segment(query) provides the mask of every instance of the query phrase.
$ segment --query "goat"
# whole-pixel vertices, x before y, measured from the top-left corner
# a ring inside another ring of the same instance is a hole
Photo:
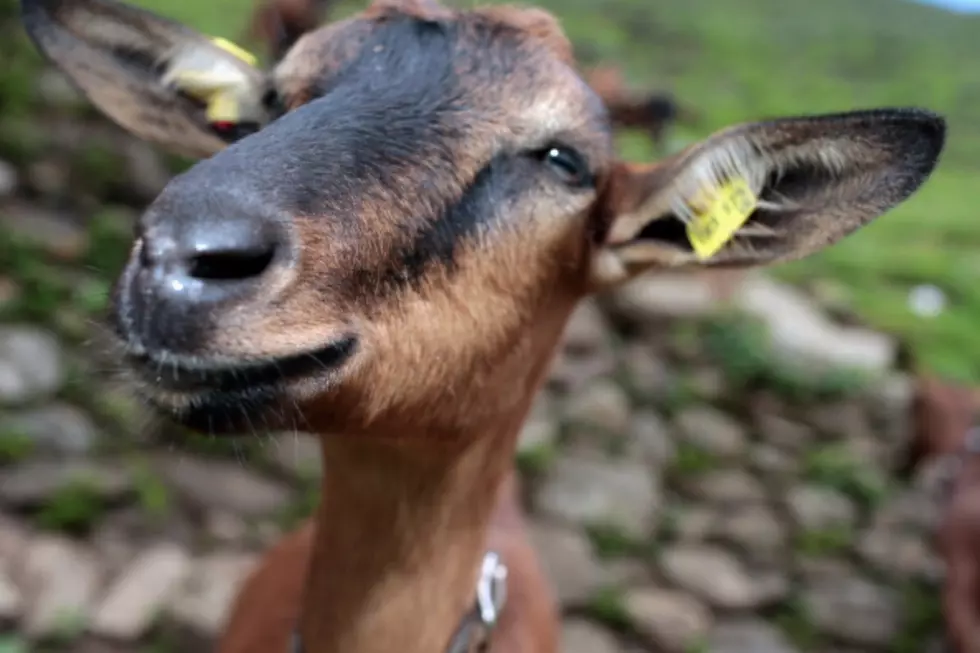
[[[490,653],[553,653],[557,646],[557,609],[522,527],[513,464],[517,436],[574,307],[585,297],[655,270],[744,268],[797,259],[837,242],[909,197],[932,174],[945,143],[946,120],[925,109],[891,108],[762,120],[730,127],[657,164],[631,164],[616,159],[608,111],[576,69],[571,45],[551,13],[502,5],[452,10],[432,0],[378,0],[360,13],[305,34],[266,72],[183,25],[113,0],[22,0],[23,22],[36,47],[74,81],[95,106],[133,134],[176,152],[204,159],[170,182],[140,218],[130,257],[113,288],[110,315],[134,389],[146,403],[184,426],[227,437],[259,427],[302,430],[317,436],[324,466],[320,503],[312,521],[274,546],[242,588],[219,646],[221,653],[287,653],[295,635],[305,653],[438,653],[470,646],[465,624],[488,636]],[[210,110],[219,101],[259,125],[251,134],[214,128]],[[503,565],[482,574],[489,549]]]
[[[950,465],[943,480],[945,488],[941,517],[936,534],[938,550],[946,569],[942,594],[943,613],[949,642],[956,653],[980,653],[980,389],[946,382],[930,374],[916,372],[911,414],[912,436],[907,458],[900,471],[901,476],[908,476],[926,462],[945,459]],[[906,346],[904,367],[912,370],[911,353]]]
[[[671,94],[664,92],[652,92],[638,93],[630,91],[626,82],[619,69],[609,65],[602,65],[593,68],[585,73],[585,79],[605,103],[609,112],[611,123],[616,127],[639,129],[646,133],[657,150],[664,150],[666,131],[673,123],[680,121],[693,125],[700,121],[694,110],[681,106]]]

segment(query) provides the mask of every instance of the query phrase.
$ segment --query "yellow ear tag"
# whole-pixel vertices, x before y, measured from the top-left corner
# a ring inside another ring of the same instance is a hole
[[[206,111],[206,117],[210,123],[238,123],[240,118],[239,103],[236,97],[231,92],[214,92],[211,97],[208,103]]]
[[[756,208],[758,200],[748,183],[743,177],[735,177],[717,187],[703,191],[691,204],[694,211],[694,218],[687,226],[687,235],[698,258],[705,260],[716,254],[735,234]]]
[[[254,67],[257,63],[257,58],[249,52],[230,41],[221,37],[210,37],[213,44],[222,49],[250,65]]]

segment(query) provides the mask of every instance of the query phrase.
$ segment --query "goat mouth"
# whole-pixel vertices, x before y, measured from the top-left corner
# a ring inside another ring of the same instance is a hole
[[[293,382],[330,375],[344,365],[357,349],[358,339],[349,334],[322,347],[282,357],[242,361],[196,357],[183,357],[170,354],[160,355],[149,352],[133,353],[127,356],[127,362],[151,394],[208,395],[249,395],[261,391],[267,392],[286,387]]]

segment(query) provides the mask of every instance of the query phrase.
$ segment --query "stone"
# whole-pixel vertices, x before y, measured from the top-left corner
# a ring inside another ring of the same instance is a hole
[[[713,408],[701,406],[684,409],[676,418],[675,425],[678,436],[681,441],[694,446],[706,453],[721,459],[730,459],[740,457],[747,449],[747,435],[744,428],[729,416]]]
[[[901,372],[891,372],[877,380],[867,391],[867,402],[870,412],[881,421],[889,421],[893,416],[907,417],[915,394],[915,380],[913,375]]]
[[[23,290],[17,282],[9,277],[0,274],[0,309],[5,309],[11,305],[22,296]]]
[[[526,420],[519,435],[517,449],[519,453],[531,451],[549,450],[557,445],[560,430],[559,425],[554,418],[543,410],[535,410]]]
[[[86,624],[101,580],[101,573],[95,558],[89,551],[66,539],[52,536],[39,536],[31,544],[27,553],[24,569],[24,586],[30,589],[30,603],[22,624],[24,632],[31,637],[40,637],[53,635],[72,624]]]
[[[684,653],[703,639],[708,633],[712,623],[712,614],[700,601],[683,592],[653,588],[644,588],[629,592],[625,599],[625,607],[633,626],[648,639],[667,653]]]
[[[26,185],[30,186],[38,195],[61,196],[67,193],[70,180],[70,168],[63,159],[56,156],[34,160],[27,167]]]
[[[120,149],[125,161],[131,188],[140,197],[146,201],[152,201],[163,189],[170,180],[172,175],[157,150],[146,142],[127,138],[121,144]]]
[[[645,538],[652,532],[662,501],[658,477],[652,474],[647,466],[633,461],[623,460],[610,461],[579,455],[560,457],[548,472],[536,494],[535,503],[542,514],[576,525],[601,525],[615,528],[626,535],[638,539]]]
[[[614,558],[600,562],[604,587],[631,588],[648,582],[652,579],[650,567],[644,561],[634,558]]]
[[[15,622],[20,619],[25,605],[24,599],[19,589],[13,582],[4,568],[3,562],[0,558],[0,623],[9,622]]]
[[[11,164],[0,159],[0,199],[9,197],[16,191],[18,184],[18,176],[16,168]]]
[[[765,622],[754,618],[743,618],[741,619],[728,619],[717,622],[707,639],[708,645],[706,649],[712,653],[797,653],[797,649],[792,645],[781,632]]]
[[[142,534],[146,527],[146,513],[137,506],[128,506],[123,509],[113,511],[101,518],[88,538],[88,543],[93,551],[103,562],[104,569],[107,575],[112,576],[122,573],[131,562],[136,558],[144,543],[139,541],[133,535],[137,533]],[[166,527],[169,537],[174,527],[173,522],[168,521]]]
[[[720,520],[720,516],[717,510],[700,505],[688,505],[672,510],[673,517],[672,530],[677,539],[682,542],[699,542],[704,541],[713,536]]]
[[[765,502],[767,498],[765,489],[757,478],[740,469],[720,469],[709,471],[692,479],[684,479],[682,483],[688,493],[700,500],[721,505],[740,505]]]
[[[171,598],[166,609],[173,618],[203,635],[214,636],[221,631],[230,615],[230,609],[244,582],[253,569],[258,559],[256,555],[243,553],[214,553],[194,561],[184,583]]]
[[[734,302],[736,307],[763,321],[769,332],[774,353],[786,362],[813,371],[845,368],[858,369],[873,373],[882,373],[890,369],[895,357],[896,344],[893,338],[875,331],[836,325],[827,318],[823,310],[799,291],[787,284],[781,284],[761,274],[749,278],[737,292]]]
[[[622,368],[626,383],[631,392],[644,403],[651,403],[663,397],[667,392],[671,384],[671,372],[663,361],[648,344],[637,342],[631,342],[626,345],[622,357]]]
[[[591,383],[606,378],[615,371],[616,365],[615,357],[611,351],[603,354],[573,355],[561,353],[557,356],[549,369],[546,386],[546,390],[569,393],[577,391]]]
[[[600,380],[581,389],[568,399],[565,410],[565,419],[576,426],[593,429],[613,436],[624,436],[629,426],[631,411],[630,401],[625,392],[616,384],[607,380]]]
[[[795,479],[799,472],[800,468],[799,458],[772,445],[766,444],[756,444],[749,450],[749,467],[769,484],[784,486]]]
[[[189,555],[179,547],[171,544],[160,544],[145,550],[131,563],[126,571],[110,586],[106,595],[96,609],[90,627],[93,632],[100,635],[125,640],[135,640],[142,636],[152,625],[158,613],[176,593],[190,570],[191,562]]]
[[[637,324],[644,324],[666,318],[694,318],[708,316],[717,310],[717,301],[715,293],[708,280],[697,275],[661,273],[656,275],[644,275],[618,288],[610,294],[608,303],[613,312],[624,319]]]
[[[86,100],[79,90],[74,86],[62,72],[51,66],[40,73],[37,80],[37,89],[39,96],[45,104],[62,109],[77,109],[86,105]]]
[[[0,213],[0,228],[57,258],[67,261],[74,261],[84,255],[88,246],[88,236],[83,227],[72,217],[31,205],[17,203]]]
[[[17,405],[52,395],[60,389],[65,382],[66,371],[60,345],[55,337],[47,332],[31,328],[7,326],[0,328],[0,404]]]
[[[708,602],[711,606],[727,610],[750,609],[760,604],[756,585],[743,564],[726,550],[714,546],[693,544],[672,547],[664,551],[660,560],[661,569],[665,577],[680,588]]]
[[[824,441],[827,437],[844,440],[846,445],[851,445],[856,440],[864,440],[877,441],[863,402],[856,400],[850,400],[812,406],[806,410],[806,420],[824,435]]]
[[[571,315],[563,333],[562,346],[564,351],[573,355],[591,354],[604,351],[610,346],[610,328],[605,316],[594,300],[590,299],[579,303]]]
[[[670,466],[676,455],[676,447],[666,422],[655,412],[648,410],[642,410],[634,413],[630,423],[629,434],[631,458],[645,462],[658,472]]]
[[[874,516],[874,528],[881,528],[899,530],[916,534],[924,534],[930,537],[941,524],[943,511],[936,506],[928,491],[920,488],[913,488],[899,491],[881,506]]]
[[[621,653],[621,649],[612,634],[599,626],[580,618],[572,618],[564,621],[561,628],[560,638],[561,642],[561,653]]]
[[[246,539],[249,533],[249,526],[244,520],[233,514],[219,511],[211,511],[205,519],[205,528],[209,536],[220,542],[228,544],[237,543]]]
[[[899,581],[910,579],[937,582],[944,576],[944,564],[923,536],[880,528],[872,528],[858,539],[857,550],[866,562],[879,571]]]
[[[587,537],[580,531],[538,521],[533,521],[529,527],[529,535],[531,542],[537,553],[544,572],[556,594],[557,601],[564,606],[584,606],[604,583],[604,574]]]
[[[61,462],[53,461],[29,462],[18,466],[5,474],[0,495],[0,502],[19,507],[35,507],[41,505],[60,490],[77,486],[82,486],[104,500],[111,501],[119,500],[132,490],[133,483],[132,474],[124,467],[79,459]]]
[[[0,565],[6,564],[7,569],[16,569],[21,567],[31,539],[31,531],[22,523],[0,514]],[[0,490],[3,490],[4,482],[0,480]]]
[[[788,598],[791,590],[791,585],[789,577],[779,569],[770,569],[761,571],[753,570],[752,575],[755,586],[755,603],[759,608],[770,607]]]
[[[853,576],[858,573],[852,564],[842,559],[826,557],[797,556],[793,561],[801,578],[807,582],[831,582]]]
[[[790,489],[786,499],[787,507],[796,524],[805,531],[820,531],[839,527],[850,528],[855,524],[858,515],[856,507],[849,498],[833,489],[810,485],[805,485]]]
[[[755,416],[756,429],[763,441],[783,451],[798,454],[802,453],[811,444],[815,437],[814,431],[807,426],[778,415],[762,413]]]
[[[91,451],[97,439],[97,431],[95,425],[86,413],[71,405],[61,402],[54,402],[43,407],[10,415],[5,418],[0,418],[0,432],[16,433],[25,437],[32,442],[38,450],[47,451],[58,454],[81,455]]]
[[[802,598],[804,607],[815,626],[827,634],[850,643],[872,647],[884,647],[891,643],[902,626],[902,613],[899,598],[893,590],[878,585],[860,577],[852,576],[831,579],[827,578],[819,579],[803,591]]]
[[[721,370],[715,367],[699,367],[690,372],[688,379],[689,385],[694,394],[702,400],[711,401],[716,400],[725,395],[726,391],[726,382],[724,374]]]
[[[291,496],[288,488],[283,484],[267,479],[236,464],[212,461],[206,462],[186,457],[163,459],[159,467],[163,476],[176,490],[188,500],[209,509],[229,511],[243,517],[261,517],[282,512],[290,502]]]
[[[746,552],[754,556],[770,557],[784,551],[789,541],[787,527],[767,505],[751,505],[737,507],[720,515],[716,529],[719,537],[741,548]]]
[[[286,473],[296,477],[319,478],[322,474],[322,457],[320,451],[320,445],[315,437],[304,433],[291,432],[277,434],[272,437],[272,445],[270,451],[272,462],[277,468]]]

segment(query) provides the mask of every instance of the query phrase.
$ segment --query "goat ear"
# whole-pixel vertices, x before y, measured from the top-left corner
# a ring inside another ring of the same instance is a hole
[[[882,109],[749,123],[726,129],[656,165],[642,166],[620,163],[613,169],[600,197],[595,218],[599,240],[593,261],[592,278],[596,288],[627,280],[646,269],[703,266],[754,266],[801,258],[836,242],[908,198],[926,180],[935,167],[945,141],[946,123],[941,116],[920,109]]]
[[[206,92],[223,93],[223,110],[261,124],[268,119],[262,100],[266,90],[266,76],[241,54],[179,23],[147,11],[112,0],[21,0],[23,26],[39,51],[54,64],[105,114],[134,135],[191,158],[207,157],[226,146],[231,137],[223,137],[212,129]]]

